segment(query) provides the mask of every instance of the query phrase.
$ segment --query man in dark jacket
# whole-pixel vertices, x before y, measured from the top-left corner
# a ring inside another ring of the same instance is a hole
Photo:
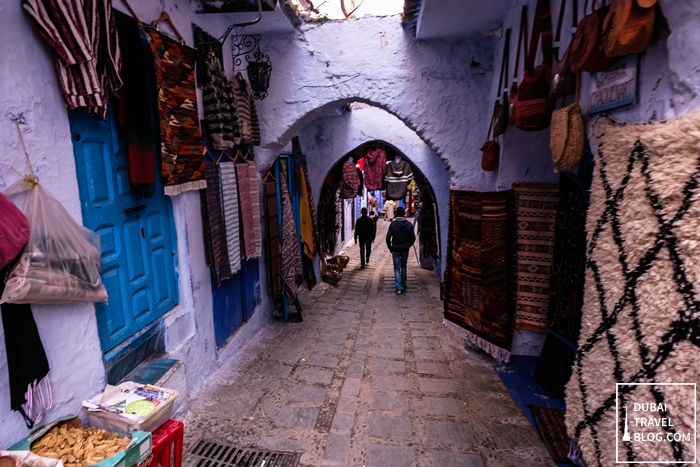
[[[371,218],[367,216],[367,208],[361,208],[361,217],[358,218],[356,222],[354,235],[355,243],[360,239],[360,244],[361,268],[365,268],[365,264],[369,262],[371,253],[371,247],[376,234],[376,227],[375,223]]]
[[[394,267],[396,294],[399,295],[403,294],[406,288],[407,276],[407,263],[409,251],[416,239],[413,224],[405,218],[405,212],[404,208],[400,207],[396,210],[396,216],[390,225],[386,237],[386,242],[389,249],[392,253]]]

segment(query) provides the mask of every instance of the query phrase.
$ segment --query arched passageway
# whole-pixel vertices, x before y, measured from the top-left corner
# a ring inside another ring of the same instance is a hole
[[[299,133],[300,142],[307,160],[314,198],[318,203],[321,195],[321,188],[326,177],[335,165],[342,162],[347,155],[363,149],[365,143],[372,141],[379,141],[401,154],[415,167],[414,172],[419,173],[428,181],[434,198],[438,214],[440,235],[439,250],[444,253],[447,239],[447,227],[449,207],[450,174],[442,161],[425,141],[399,118],[385,110],[377,107],[367,107],[348,112],[341,116],[322,116],[307,124]],[[440,257],[437,267],[438,274],[442,276],[445,261]]]
[[[371,148],[379,148],[385,151],[387,162],[394,160],[397,156],[409,163],[413,178],[412,183],[408,183],[403,197],[396,202],[406,209],[406,214],[416,226],[417,242],[415,247],[422,268],[439,270],[441,246],[439,240],[439,209],[435,193],[430,181],[419,167],[405,154],[387,142],[374,140],[365,143],[342,155],[326,174],[318,200],[321,236],[324,240],[324,253],[332,255],[351,240],[354,221],[358,216],[362,207],[367,207],[372,215],[371,202],[376,202],[378,216],[385,221],[389,220],[383,205],[388,199],[386,189],[368,190],[362,183],[355,197],[343,199],[340,192],[344,164],[351,160],[360,167],[364,166],[365,151]]]

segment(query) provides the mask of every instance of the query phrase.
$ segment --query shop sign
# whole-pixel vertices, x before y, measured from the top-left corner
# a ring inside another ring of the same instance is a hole
[[[638,55],[634,54],[622,58],[618,60],[610,67],[602,72],[596,73],[591,76],[590,87],[590,106],[589,113],[596,113],[609,110],[631,104],[636,101],[638,81],[637,77],[638,63]]]

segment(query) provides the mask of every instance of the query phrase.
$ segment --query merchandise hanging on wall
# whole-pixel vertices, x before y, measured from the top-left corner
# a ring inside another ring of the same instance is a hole
[[[12,260],[16,258],[29,239],[30,234],[30,230],[27,218],[16,206],[12,201],[0,192],[0,218],[4,219],[0,228],[0,268],[5,268]],[[0,275],[0,282],[4,282],[5,278],[4,275]]]
[[[243,241],[242,250],[246,259],[251,259],[260,257],[262,248],[262,235],[260,229],[260,211],[259,200],[258,177],[257,170],[254,165],[243,162],[236,164],[236,171],[239,201],[241,216],[242,237]]]
[[[300,179],[300,169],[303,163],[304,159],[303,154],[298,136],[294,136],[292,139],[292,168],[293,172],[292,175],[293,189],[295,193],[298,192]]]
[[[283,291],[290,303],[297,303],[297,289],[303,282],[303,275],[293,211],[292,208],[290,194],[284,177],[280,177],[282,211],[282,215],[281,262],[282,284]]]
[[[205,83],[203,87],[203,118],[202,123],[207,132],[207,137],[214,148],[218,150],[232,149],[236,145],[241,143],[241,127],[238,116],[234,92],[231,83],[226,77],[221,63],[212,50],[205,58]]]
[[[9,268],[6,285],[0,303],[56,304],[82,302],[106,302],[108,297],[100,275],[101,253],[99,235],[77,223],[61,204],[39,184],[38,177],[32,173],[10,186],[4,193],[9,197],[28,191],[24,211],[30,230],[29,239],[19,258]]]
[[[317,252],[318,224],[314,199],[311,189],[311,184],[305,160],[301,168],[300,203],[301,240],[304,253],[308,258],[313,258]]]
[[[576,27],[578,23],[578,0],[572,0],[572,22],[571,27],[572,35],[569,47],[567,47],[560,61],[559,52],[561,44],[561,34],[567,2],[567,0],[561,2],[556,34],[553,46],[552,59],[552,77],[550,85],[549,99],[555,100],[558,98],[563,98],[574,93],[576,89],[577,82],[580,81],[578,76],[572,72],[570,63],[571,57],[571,44],[576,33]]]
[[[239,209],[238,190],[235,163],[231,160],[224,162],[220,162],[219,167],[221,198],[226,235],[229,260],[232,275],[235,275],[241,268],[240,216]]]
[[[513,190],[486,193],[452,190],[451,195],[447,260],[444,289],[445,317],[455,332],[473,345],[477,346],[501,361],[509,361],[512,342],[514,315],[512,311],[513,306],[509,291],[514,254],[509,250],[508,233],[513,227]]]
[[[667,434],[695,433],[695,389],[686,385],[638,385],[634,383],[697,383],[697,362],[700,358],[696,334],[700,326],[700,305],[697,298],[699,289],[700,227],[698,187],[700,176],[700,156],[697,136],[700,132],[700,111],[682,117],[649,124],[621,124],[606,118],[597,129],[598,150],[586,224],[587,262],[581,331],[573,374],[566,390],[568,432],[577,439],[589,467],[614,465],[616,461],[676,463],[691,462],[695,453],[694,434],[688,441],[679,436],[668,442]],[[635,408],[637,403],[664,404],[664,409],[653,417],[666,417],[674,426],[648,425],[643,433],[648,442],[620,441],[622,423],[615,413],[627,404],[629,420],[652,416]]]
[[[550,291],[549,287],[554,249],[555,225],[559,187],[555,184],[523,183],[515,183],[513,189],[515,198],[516,224],[515,250],[516,254],[515,327],[520,329],[546,333],[547,327]]]
[[[150,50],[144,50],[140,29],[135,20],[127,15],[115,11],[120,47],[125,52],[122,64],[122,79],[124,84],[119,100],[117,111],[118,125],[124,128],[128,161],[129,180],[132,196],[138,200],[155,196],[155,168],[159,155],[159,144],[156,144],[158,125],[156,113],[152,106],[156,101],[155,77],[152,66],[146,67],[147,60],[151,63]]]
[[[88,3],[71,0],[22,0],[23,7],[32,17],[34,25],[47,43],[54,51],[56,75],[68,109],[85,108],[95,117],[103,120],[107,118],[108,101],[123,85],[120,77],[121,55],[111,0],[98,0]]]
[[[260,146],[261,142],[261,132],[259,119],[254,100],[253,91],[243,77],[239,71],[231,80],[231,84],[233,88],[238,116],[241,129],[241,144],[256,146]]]
[[[413,180],[413,173],[410,165],[407,161],[402,159],[398,160],[395,159],[387,164],[385,182],[386,180],[386,195],[388,199],[397,200],[402,200],[406,198],[408,184]]]
[[[156,84],[158,91],[158,104],[160,119],[162,173],[165,194],[171,197],[186,191],[206,188],[204,155],[198,115],[194,72],[196,57],[196,51],[173,40],[152,29],[145,29],[151,46],[156,74]]]
[[[266,204],[267,234],[267,256],[268,290],[270,294],[277,300],[281,299],[282,294],[281,275],[281,261],[280,228],[278,218],[279,207],[277,196],[277,182],[269,171],[263,182],[265,193]]]
[[[207,188],[201,192],[201,204],[206,256],[207,264],[211,267],[212,275],[218,287],[224,281],[232,277],[231,265],[229,257],[226,227],[221,202],[221,189],[219,183],[219,172],[217,163],[212,162],[206,164],[205,173]]]
[[[346,161],[342,167],[342,180],[340,188],[340,197],[346,199],[354,199],[357,195],[358,190],[361,184],[359,171],[354,162]]]
[[[370,145],[365,151],[364,183],[367,190],[381,190],[383,186],[385,171],[386,173],[386,153],[383,149]]]

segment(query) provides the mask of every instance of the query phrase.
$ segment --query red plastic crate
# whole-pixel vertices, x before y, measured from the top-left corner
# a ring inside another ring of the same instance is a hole
[[[152,433],[152,455],[147,459],[138,465],[138,467],[182,467],[182,456],[184,433],[184,423],[180,421],[170,419],[159,428]]]

